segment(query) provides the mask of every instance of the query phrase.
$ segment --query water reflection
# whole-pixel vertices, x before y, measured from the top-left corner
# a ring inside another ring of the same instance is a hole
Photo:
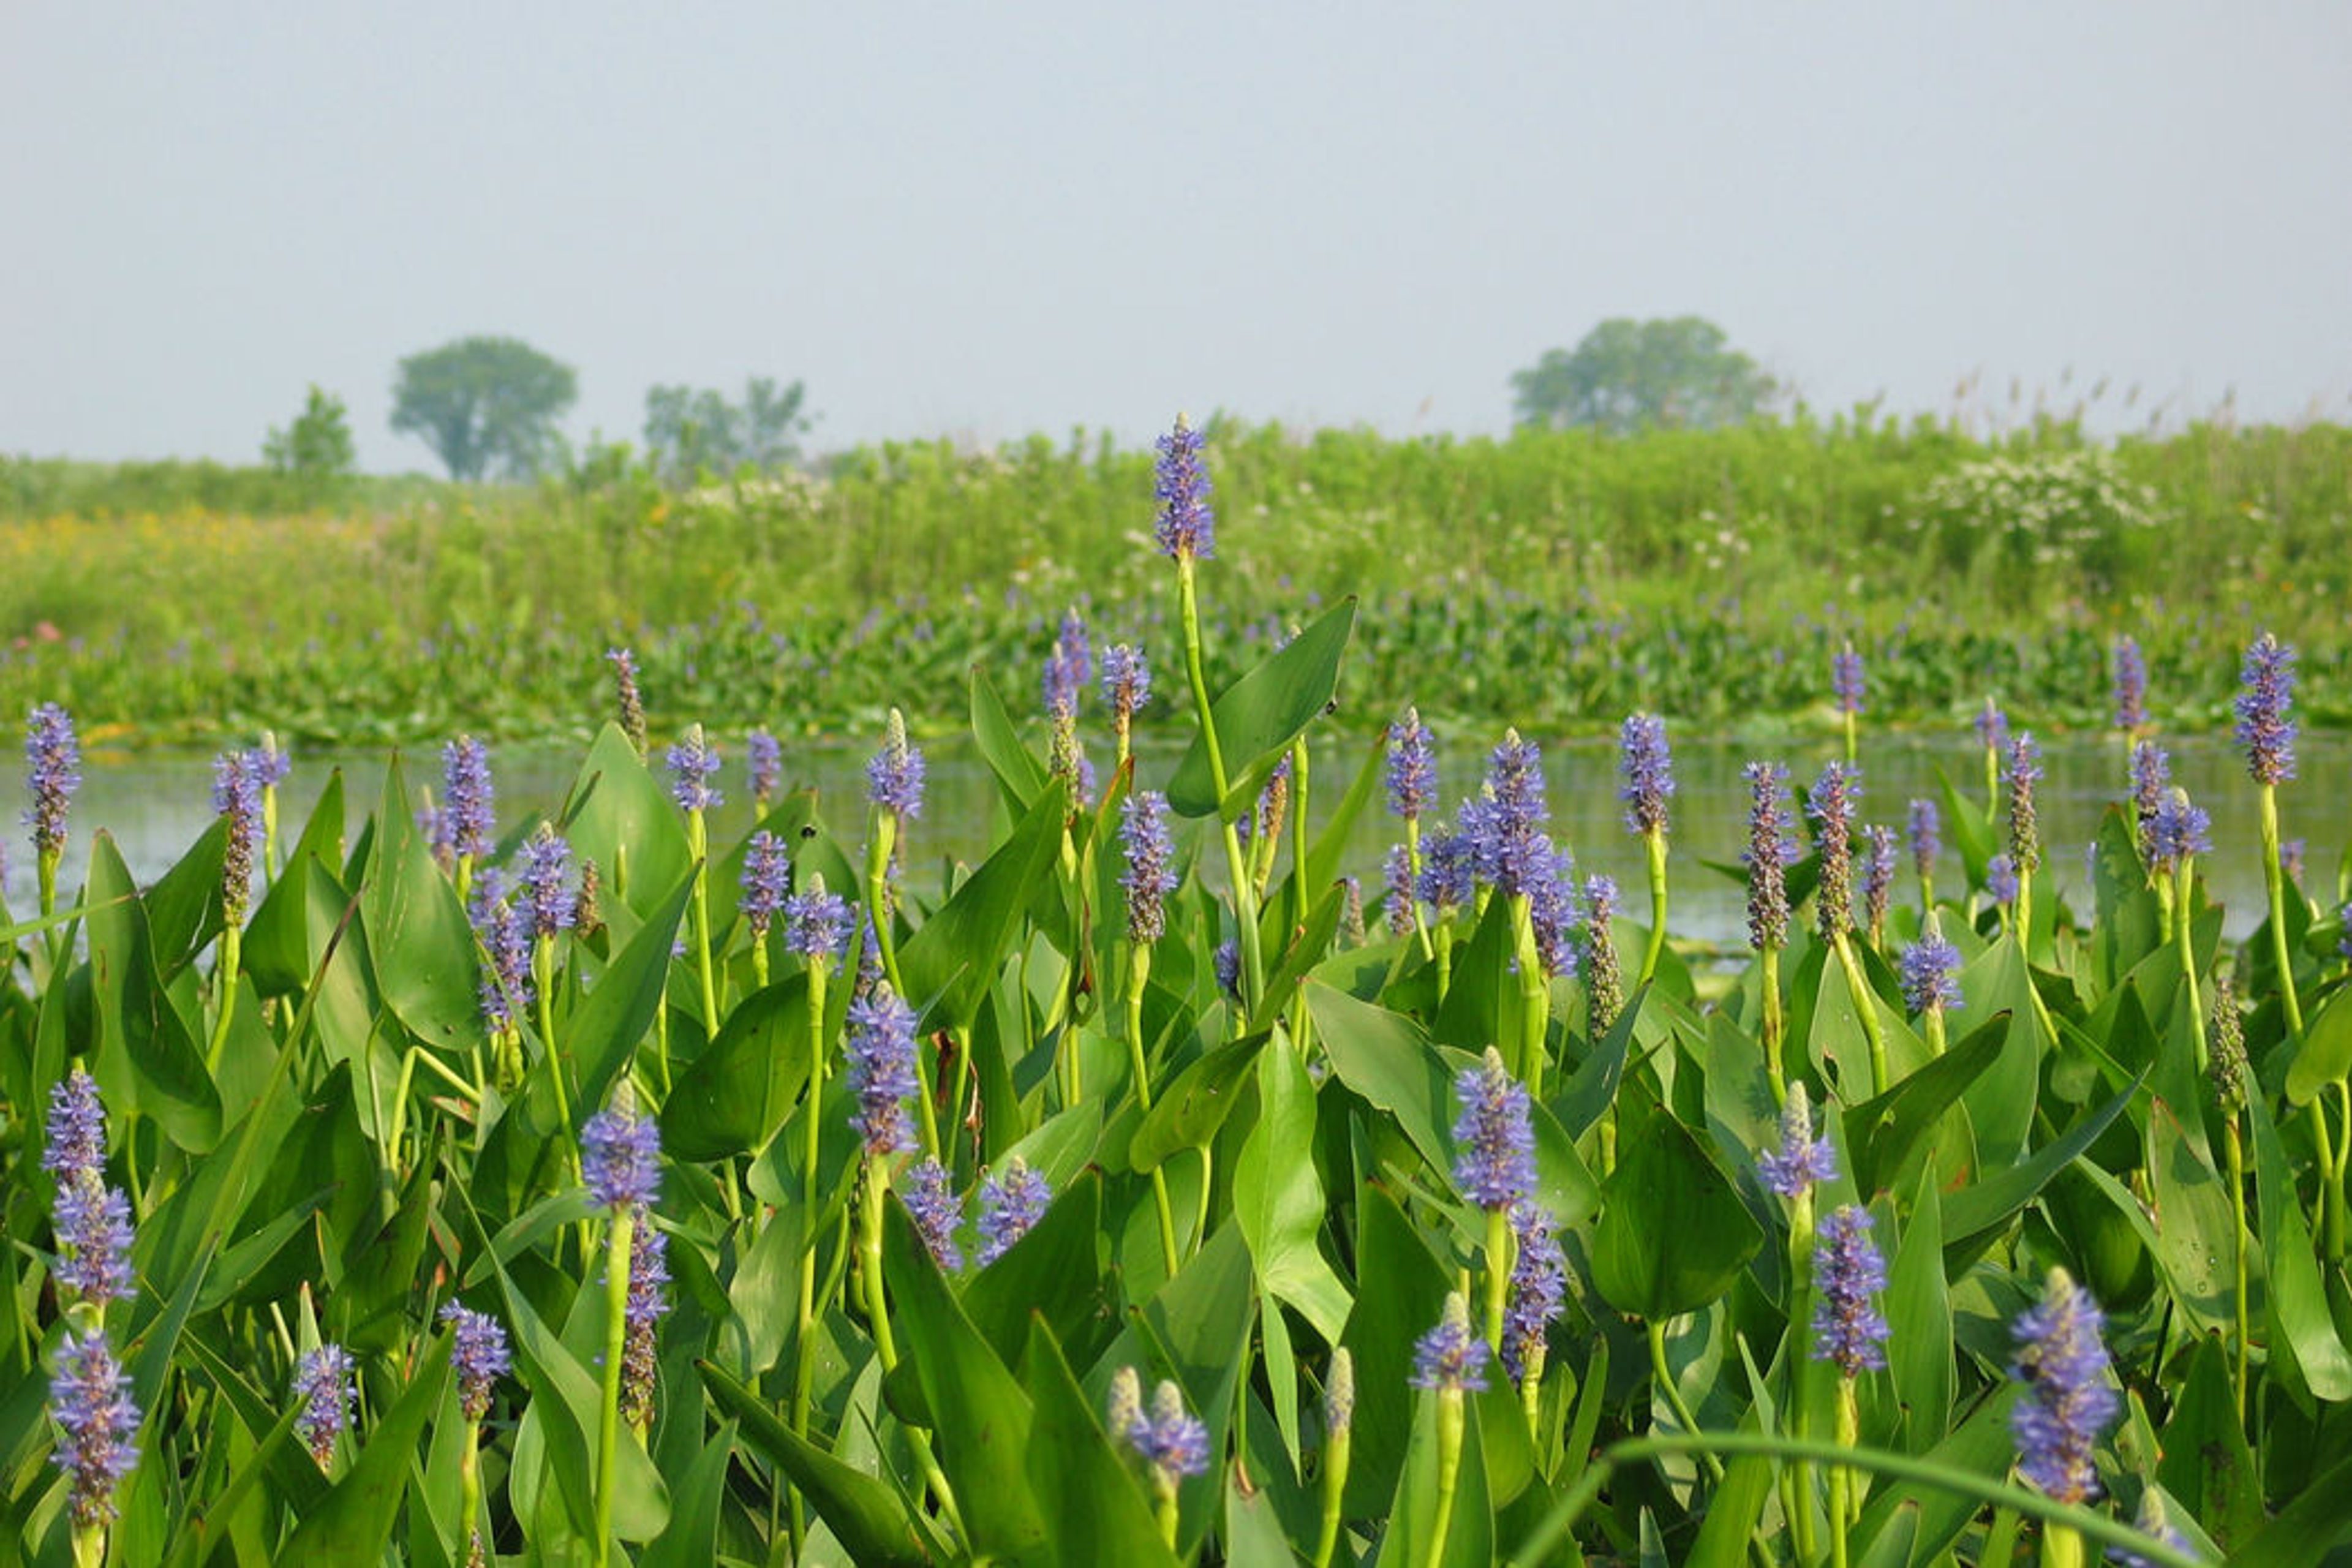
[[[1746,793],[1739,768],[1760,755],[1788,764],[1799,791],[1833,752],[1822,743],[1774,751],[1738,742],[1676,740],[1672,921],[1677,934],[1717,942],[1737,942],[1744,925],[1741,888],[1700,862],[1734,862],[1743,845]],[[85,757],[86,782],[75,803],[65,883],[78,885],[93,831],[105,827],[142,881],[163,872],[208,822],[211,756],[184,753],[108,754],[99,750]],[[2260,921],[2263,900],[2254,790],[2226,736],[2174,742],[2174,775],[2213,816],[2216,852],[2201,865],[2210,889],[2228,907],[2228,933],[2240,938]],[[1635,917],[1646,910],[1646,874],[1639,845],[1622,827],[1613,744],[1585,740],[1545,746],[1556,832],[1575,850],[1580,870],[1615,876]],[[2126,763],[2120,742],[2111,737],[2049,740],[2041,807],[2046,864],[2063,897],[2084,889],[2084,852],[2105,809],[2124,795]],[[916,865],[984,854],[998,807],[992,782],[971,744],[929,744],[930,802],[908,838]],[[1939,767],[1970,800],[1983,795],[1982,756],[1965,738],[1866,737],[1863,820],[1901,826],[1911,796],[1937,795]],[[2352,759],[2352,736],[2305,736],[2301,781],[2282,790],[2286,834],[2307,839],[2305,886],[2324,900],[2334,896],[2352,804],[2329,784]],[[577,753],[540,746],[493,748],[500,824],[509,828],[559,805],[576,768]],[[828,826],[848,838],[862,834],[864,750],[803,746],[786,753],[787,786],[816,788]],[[334,769],[344,768],[352,825],[372,806],[382,781],[383,753],[297,755],[280,812],[290,840]],[[1370,749],[1370,740],[1350,738],[1318,746],[1310,816],[1319,826]],[[1381,854],[1398,835],[1377,798],[1351,833],[1346,868],[1376,892]],[[719,843],[748,830],[751,818],[740,741],[724,743],[726,804],[714,814]],[[7,905],[20,914],[33,903],[32,853],[19,828],[5,855]],[[1474,791],[1484,765],[1483,750],[1454,746],[1441,758],[1444,800]],[[1147,783],[1164,782],[1177,760],[1171,751],[1144,753],[1140,770]],[[405,757],[412,783],[437,781],[438,757],[429,752]],[[1957,884],[1957,858],[1947,851],[1946,887]],[[22,779],[5,786],[21,808]]]

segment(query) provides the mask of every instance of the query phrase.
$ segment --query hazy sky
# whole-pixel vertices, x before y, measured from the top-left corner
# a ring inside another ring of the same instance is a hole
[[[1702,313],[1823,407],[1884,393],[1895,407],[1942,409],[1971,370],[2000,405],[2009,384],[2141,387],[2139,408],[2210,409],[2232,385],[2245,418],[2352,416],[2352,5],[2282,4],[1564,5],[692,4],[410,0],[399,4],[0,0],[0,452],[251,458],[314,380],[348,398],[365,467],[432,468],[428,448],[386,427],[395,360],[469,331],[511,332],[578,367],[583,394],[569,433],[637,437],[648,384],[804,378],[822,445],[940,433],[991,439],[1089,424],[1139,439],[1180,408],[1400,431],[1505,427],[1510,372],[1612,315]]]

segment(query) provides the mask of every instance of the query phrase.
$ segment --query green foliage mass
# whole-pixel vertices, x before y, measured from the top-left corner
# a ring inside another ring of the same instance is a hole
[[[1657,900],[1567,933],[1579,965],[1537,966],[1528,901],[1490,888],[1462,905],[1355,909],[1339,846],[1380,800],[1380,756],[1326,711],[1335,689],[1383,714],[1426,689],[1360,660],[1349,633],[1383,612],[1347,602],[1317,615],[1291,590],[1305,632],[1283,651],[1219,648],[1222,677],[1164,720],[1172,763],[1116,769],[1079,795],[996,697],[1027,664],[953,676],[871,642],[837,655],[902,695],[937,679],[967,708],[998,802],[988,848],[970,865],[941,865],[928,823],[803,794],[758,803],[799,888],[850,893],[882,941],[811,958],[744,904],[745,842],[712,842],[616,725],[596,734],[562,799],[502,800],[504,837],[460,858],[417,828],[422,780],[332,776],[310,819],[265,841],[253,895],[223,896],[226,821],[141,888],[101,824],[73,821],[59,909],[0,919],[0,1543],[27,1562],[413,1563],[951,1563],[2012,1562],[2021,1528],[2065,1563],[2120,1546],[2159,1563],[2308,1564],[2352,1536],[2352,1358],[2344,1342],[2352,1009],[2341,921],[2285,881],[2246,946],[2230,950],[2194,859],[2158,879],[2119,800],[2079,906],[2039,879],[2013,910],[1985,891],[2000,828],[1971,789],[1946,791],[1951,851],[1851,932],[1796,919],[1785,952],[1708,968],[1676,942],[1643,968],[1672,889],[1721,874],[1667,849]],[[1528,1093],[1527,1188],[1563,1241],[1559,1315],[1464,1386],[1415,1386],[1419,1344],[1466,1289],[1475,1337],[1514,1276],[1512,1233],[1469,1195],[1465,1075],[1490,1049]],[[2081,1449],[2096,1481],[2070,1502],[2016,1480],[2017,1319],[2062,1268],[2095,1297],[2121,1409]],[[104,1181],[126,1194],[134,1298],[110,1307],[70,1300],[42,1151],[55,1089],[82,1068],[110,1110]],[[120,1493],[76,1527],[57,1468],[48,1363],[66,1329],[110,1334],[143,1424]],[[1885,1258],[1885,1363],[1846,1380],[1816,1355],[1811,1237],[1846,1204]],[[874,1019],[885,987],[913,1009],[908,1139],[941,1165],[958,1262],[910,1220],[913,1152],[871,1147]],[[577,1152],[589,1118],[616,1104],[652,1120],[663,1146],[658,1194],[625,1222],[587,1201]],[[482,889],[542,822],[569,841],[563,924],[514,953]],[[1166,935],[1130,942],[1118,825],[1147,787],[1181,797]],[[358,1365],[352,1429],[313,1457],[293,1431],[296,1359],[331,1341]],[[1766,1189],[1758,1165],[1801,1083],[1836,1167],[1801,1204]],[[503,1326],[514,1358],[467,1416],[440,1312],[454,1300]],[[982,1265],[984,1187],[1018,1161],[1050,1188],[1042,1214]],[[1147,1411],[1199,1421],[1198,1460],[1155,1468],[1113,1409],[1130,1373]],[[636,1239],[666,1243],[667,1312],[640,1335],[608,1307]],[[1905,946],[1938,932],[1959,960],[1949,1016],[1911,1009],[1895,975]],[[2209,1068],[2241,1034],[2252,1061],[2225,1097]],[[593,915],[571,900],[582,861],[601,871]],[[1149,557],[1177,640],[1173,567]],[[1202,563],[1210,601],[1244,573]]]
[[[1748,355],[1731,349],[1722,329],[1696,316],[1668,319],[1609,319],[1591,330],[1572,351],[1549,349],[1534,366],[1512,374],[1516,418],[1519,425],[1550,428],[1590,427],[1622,436],[1652,427],[1706,429],[1745,423],[1765,411],[1779,388]]]
[[[1792,419],[1713,431],[1656,430],[1631,438],[1527,429],[1505,438],[1392,440],[1365,432],[1213,424],[1207,445],[1227,580],[1211,662],[1296,616],[1307,595],[1357,592],[1370,602],[1342,714],[1377,722],[1370,693],[1406,686],[1460,721],[1512,718],[1548,731],[1603,729],[1634,705],[1712,727],[1804,718],[1819,701],[1827,654],[1850,635],[1872,661],[1874,721],[1953,722],[1986,689],[2043,726],[2096,718],[2098,648],[2120,631],[2139,637],[2182,724],[2222,717],[2231,652],[2262,622],[2299,645],[2316,719],[2352,715],[2352,644],[2338,606],[2352,583],[2352,431],[2337,426],[2191,432],[2095,446],[2062,426],[1992,442],[1937,424]],[[1147,452],[1084,436],[973,451],[932,442],[863,447],[802,468],[682,489],[619,447],[532,488],[362,479],[323,514],[261,471],[0,463],[0,616],[1,711],[50,698],[154,740],[265,723],[309,740],[426,737],[461,728],[511,736],[576,731],[602,647],[627,641],[660,673],[656,694],[722,728],[766,721],[839,734],[897,703],[934,728],[954,714],[961,671],[1034,651],[1038,626],[1080,600],[1112,633],[1162,643]]]

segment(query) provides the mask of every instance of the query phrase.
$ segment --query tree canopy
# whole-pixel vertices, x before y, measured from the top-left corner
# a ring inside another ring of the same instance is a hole
[[[493,473],[505,478],[530,478],[545,467],[561,444],[555,423],[577,398],[575,371],[514,338],[476,335],[404,358],[399,363],[391,426],[396,433],[417,435],[434,449],[455,480],[477,479]]]
[[[1587,426],[1623,435],[1649,426],[1709,427],[1739,423],[1761,414],[1779,388],[1750,357],[1729,348],[1723,330],[1700,317],[1685,316],[1670,319],[1612,318],[1599,324],[1571,351],[1552,348],[1533,366],[1512,374],[1517,423],[1555,428]]]
[[[312,482],[331,481],[351,474],[355,463],[355,448],[343,401],[314,384],[310,386],[303,411],[286,427],[272,427],[264,444],[265,463],[278,472]]]
[[[803,411],[805,398],[803,384],[797,380],[781,388],[772,377],[750,377],[741,404],[731,404],[720,391],[658,384],[647,391],[645,439],[658,468],[672,482],[688,482],[704,470],[725,474],[743,466],[767,469],[794,461],[801,455],[796,438],[812,422]]]

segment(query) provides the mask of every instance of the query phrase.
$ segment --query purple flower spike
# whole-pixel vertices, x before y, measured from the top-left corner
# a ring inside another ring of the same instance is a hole
[[[1454,1174],[1458,1188],[1473,1202],[1488,1210],[1501,1210],[1532,1193],[1537,1178],[1528,1090],[1507,1071],[1496,1048],[1487,1047],[1481,1066],[1462,1070],[1454,1086],[1465,1109],[1451,1133],[1457,1151]]]
[[[1860,655],[1848,644],[1833,657],[1832,681],[1836,706],[1841,714],[1858,715],[1864,711],[1864,664]]]
[[[497,1381],[511,1371],[511,1353],[507,1332],[495,1319],[452,1300],[440,1309],[440,1320],[452,1325],[454,1337],[451,1363],[458,1380],[461,1411],[467,1420],[478,1422],[488,1411]]]
[[[642,1429],[652,1417],[657,1370],[657,1328],[670,1306],[667,1288],[672,1279],[666,1265],[669,1237],[641,1215],[634,1236],[629,1262],[629,1282],[624,1307],[624,1344],[619,1410],[623,1419]]]
[[[2009,798],[2009,850],[2013,864],[2028,872],[2041,865],[2041,851],[2036,812],[2035,787],[2043,775],[2040,748],[2030,731],[2020,731],[2012,738],[2004,759],[2002,781]]]
[[[1998,753],[2007,749],[2010,737],[2009,721],[2002,711],[1989,696],[1983,708],[1975,718],[1974,726],[1980,746],[1985,750]]]
[[[773,834],[763,830],[753,835],[747,844],[740,875],[741,888],[738,907],[756,939],[763,939],[788,900],[792,871],[788,845]]]
[[[1001,1178],[992,1175],[981,1183],[978,1226],[983,1241],[978,1260],[983,1268],[1003,1255],[1042,1218],[1052,1200],[1052,1192],[1045,1178],[1015,1155],[1007,1163]]]
[[[1092,674],[1091,646],[1084,622],[1074,611],[1065,612],[1043,676],[1044,705],[1050,715],[1074,715],[1080,698]]]
[[[131,1381],[101,1329],[79,1337],[68,1329],[53,1355],[48,1409],[62,1435],[52,1454],[52,1461],[68,1475],[70,1505],[75,1526],[83,1531],[96,1528],[117,1517],[115,1491],[136,1463],[140,1414],[129,1397]]]
[[[1118,723],[1125,727],[1151,695],[1151,677],[1148,659],[1140,648],[1123,643],[1113,645],[1105,650],[1101,662],[1100,689],[1103,700],[1111,709]]]
[[[1891,899],[1897,861],[1898,837],[1893,827],[1872,824],[1863,830],[1865,847],[1863,872],[1863,889],[1866,921],[1874,932],[1883,926]]]
[[[965,1260],[954,1235],[962,1221],[962,1205],[950,1190],[950,1175],[937,1159],[928,1156],[906,1170],[899,1191],[917,1231],[940,1270],[949,1274],[961,1270]]]
[[[815,878],[810,889],[788,897],[782,907],[788,951],[810,960],[837,963],[845,955],[852,925],[849,909],[845,900],[824,889],[821,878]]]
[[[1476,876],[1507,896],[1535,897],[1556,874],[1556,860],[1548,831],[1549,809],[1539,751],[1510,730],[1493,752],[1486,787],[1479,799],[1464,805],[1460,826],[1468,839]]]
[[[496,1030],[514,1027],[519,1011],[527,1008],[533,999],[532,951],[533,929],[527,910],[507,900],[504,878],[496,868],[487,868],[475,878],[469,900],[469,915],[476,935],[491,961],[480,980],[480,999],[485,1020]]]
[[[1405,844],[1391,846],[1383,859],[1383,875],[1386,890],[1383,907],[1388,929],[1391,935],[1403,936],[1414,930],[1414,902],[1410,855]]]
[[[2009,855],[1995,855],[1988,861],[1985,876],[1985,890],[1996,903],[2006,904],[2015,900],[2021,889],[2021,883],[2015,864]]]
[[[1664,835],[1668,826],[1668,800],[1676,791],[1663,718],[1638,713],[1627,717],[1622,728],[1620,768],[1622,780],[1620,795],[1626,808],[1625,823],[1629,831],[1640,836]]]
[[[1469,904],[1475,896],[1475,847],[1466,832],[1457,831],[1434,836],[1424,846],[1423,864],[1418,889],[1420,896],[1442,912]],[[1460,816],[1466,819],[1472,812],[1472,803],[1465,802]]]
[[[129,1202],[121,1191],[105,1185],[94,1171],[80,1168],[60,1183],[55,1200],[54,1228],[61,1254],[55,1269],[58,1285],[85,1303],[101,1308],[110,1301],[132,1300],[136,1292],[129,1254],[134,1238]]]
[[[293,1394],[303,1405],[294,1424],[316,1462],[323,1468],[331,1462],[337,1442],[348,1425],[352,1399],[352,1359],[341,1344],[327,1343],[301,1356],[293,1381]]]
[[[616,1100],[614,1106],[590,1118],[581,1132],[583,1181],[596,1205],[615,1211],[650,1205],[659,1192],[659,1130],[653,1118],[637,1116],[632,1106]]]
[[[691,726],[679,742],[667,749],[665,759],[671,775],[671,794],[681,811],[706,811],[723,804],[723,795],[711,784],[722,765],[717,750],[707,742],[699,724]]]
[[[251,752],[230,752],[215,758],[212,793],[213,809],[228,823],[222,873],[223,900],[231,914],[241,916],[249,900],[252,875],[262,839],[264,809],[259,776]]]
[[[625,734],[641,755],[645,752],[647,740],[646,720],[638,679],[637,667],[632,651],[626,648],[609,648],[604,656],[614,673],[618,721]]]
[[[71,799],[80,784],[79,741],[71,717],[64,707],[50,701],[35,707],[28,721],[26,743],[31,805],[23,816],[40,856],[54,857],[62,853],[68,837],[68,818]]]
[[[1413,1370],[1409,1381],[1412,1387],[1449,1394],[1483,1390],[1486,1386],[1485,1372],[1489,1357],[1489,1345],[1470,1328],[1465,1300],[1458,1291],[1448,1296],[1440,1322],[1416,1342]]]
[[[292,766],[290,755],[278,746],[274,737],[266,736],[261,745],[252,749],[247,753],[251,762],[258,786],[265,788],[274,788],[287,781],[290,776]]]
[[[102,1175],[107,1157],[107,1125],[105,1110],[94,1079],[78,1061],[67,1078],[52,1087],[42,1169],[55,1174],[61,1184],[78,1173]]]
[[[1916,874],[1923,879],[1929,877],[1942,848],[1940,811],[1933,800],[1915,797],[1908,805],[1907,826],[1910,848]]]
[[[2212,851],[2210,814],[2191,803],[2185,790],[2176,787],[2168,790],[2150,823],[2147,835],[2151,871],[2167,876],[2178,870],[2181,863],[2193,855]]]
[[[1389,726],[1385,779],[1389,805],[1395,815],[1408,820],[1416,818],[1428,809],[1436,796],[1437,780],[1433,734],[1421,720],[1416,708],[1408,706],[1402,716]]]
[[[1936,1010],[1953,1010],[1963,1005],[1956,975],[1962,961],[1956,946],[1939,937],[1931,935],[1904,948],[1899,958],[1899,977],[1906,1003],[1912,1014],[1922,1015]]]
[[[2117,638],[2113,647],[2113,694],[2116,729],[2129,731],[2141,728],[2148,722],[2146,703],[2147,675],[2142,651],[2135,639],[2126,635]]]
[[[1212,559],[1214,554],[1214,514],[1207,500],[1213,488],[1202,462],[1202,436],[1180,415],[1171,433],[1159,438],[1154,492],[1159,510],[1154,533],[1160,549],[1171,559]]]
[[[912,1012],[885,985],[877,985],[868,997],[852,1002],[848,1014],[847,1056],[849,1086],[859,1102],[851,1121],[863,1138],[869,1154],[879,1156],[913,1150],[917,1143],[905,1102],[919,1091]]]
[[[890,710],[884,746],[868,763],[867,771],[869,802],[903,820],[911,821],[920,816],[924,799],[925,766],[921,752],[908,742],[903,717],[896,708]]]
[[[2021,1315],[2011,1330],[2019,1348],[2010,1374],[2027,1387],[2011,1414],[2012,1433],[2020,1451],[2020,1470],[2037,1487],[2057,1500],[2080,1504],[2098,1497],[2102,1488],[2092,1458],[2096,1443],[2119,1410],[2118,1397],[2107,1380],[2110,1359],[2101,1337],[2105,1319],[2095,1301],[2062,1268],[2052,1269],[2042,1302]]]
[[[1861,792],[1859,771],[1834,762],[1826,765],[1807,796],[1807,812],[1814,825],[1821,868],[1816,900],[1817,924],[1824,940],[1833,939],[1852,927],[1853,865],[1853,828]]]
[[[1238,997],[1240,978],[1240,954],[1236,940],[1228,938],[1221,942],[1213,957],[1213,964],[1220,990],[1229,995]]]
[[[463,735],[446,744],[443,750],[444,777],[443,798],[435,821],[442,838],[433,847],[452,857],[480,857],[489,850],[495,833],[494,792],[487,749],[480,741]]]
[[[1165,821],[1167,805],[1164,795],[1143,790],[1129,796],[1121,806],[1120,837],[1125,861],[1120,881],[1126,894],[1129,937],[1135,944],[1149,945],[1164,934],[1166,923],[1165,901],[1177,887],[1173,841]]]
[[[2291,714],[2295,677],[2295,651],[2266,631],[2246,648],[2241,673],[2242,690],[2233,702],[2236,739],[2246,753],[2250,775],[2259,784],[2273,785],[2295,778],[2297,726]]]
[[[1554,1231],[1555,1222],[1549,1209],[1525,1199],[1513,1205],[1508,1218],[1517,1245],[1509,1280],[1501,1354],[1507,1371],[1515,1379],[1524,1376],[1534,1354],[1543,1348],[1549,1326],[1564,1314],[1567,1300],[1565,1256]]]
[[[1809,1097],[1802,1082],[1790,1084],[1780,1115],[1781,1143],[1778,1151],[1768,1151],[1758,1155],[1758,1171],[1767,1189],[1784,1198],[1799,1198],[1816,1184],[1836,1179],[1837,1170],[1834,1145],[1830,1138],[1814,1139]]]
[[[1888,1283],[1884,1258],[1871,1237],[1872,1217],[1859,1206],[1844,1204],[1822,1218],[1814,1259],[1815,1279],[1822,1297],[1811,1321],[1815,1337],[1812,1359],[1832,1363],[1849,1379],[1887,1364],[1881,1345],[1891,1337],[1891,1327],[1871,1299]]]
[[[576,913],[576,899],[566,886],[572,851],[568,843],[550,824],[542,823],[524,848],[521,894],[534,938],[551,939],[572,926]]]
[[[1742,858],[1748,868],[1748,924],[1751,946],[1759,952],[1785,944],[1790,919],[1785,874],[1797,851],[1790,832],[1790,810],[1787,795],[1788,770],[1776,764],[1759,762],[1748,763],[1742,771],[1750,789],[1749,843]]]
[[[1123,1435],[1132,1448],[1154,1469],[1159,1486],[1171,1493],[1179,1479],[1205,1473],[1209,1466],[1209,1434],[1204,1424],[1186,1411],[1180,1388],[1172,1382],[1164,1380],[1157,1387],[1149,1413],[1137,1413]]]
[[[782,778],[781,744],[776,736],[762,728],[751,731],[746,741],[746,760],[749,784],[754,801],[763,805],[774,796],[781,785]]]

